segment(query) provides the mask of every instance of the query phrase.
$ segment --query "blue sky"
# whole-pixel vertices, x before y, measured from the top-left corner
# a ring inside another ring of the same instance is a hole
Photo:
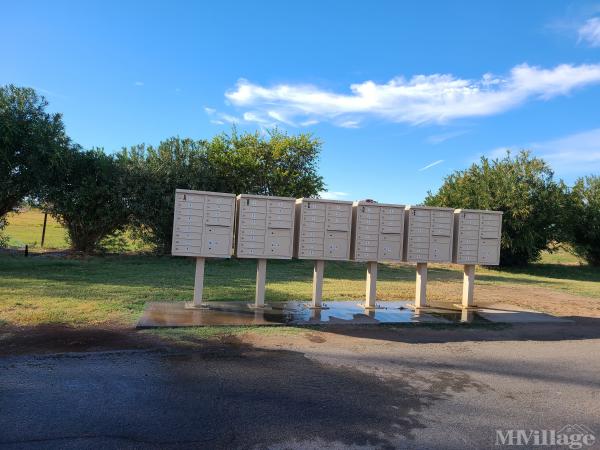
[[[428,190],[437,190],[445,175],[467,166],[482,155],[497,156],[506,148],[529,148],[552,164],[558,176],[570,182],[580,175],[600,172],[600,2],[521,1],[401,2],[325,2],[321,1],[273,2],[114,2],[105,0],[100,2],[6,2],[0,16],[0,84],[11,83],[35,87],[48,98],[52,110],[62,112],[69,136],[85,147],[103,146],[109,152],[141,142],[154,144],[172,135],[204,139],[229,129],[234,121],[240,129],[260,130],[276,125],[291,133],[312,132],[325,142],[319,167],[332,197],[351,200],[369,197],[383,202],[414,203],[422,201]]]

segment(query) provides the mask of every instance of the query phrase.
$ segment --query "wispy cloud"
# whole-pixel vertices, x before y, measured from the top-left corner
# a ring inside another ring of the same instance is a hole
[[[439,144],[451,139],[458,137],[467,133],[467,130],[458,130],[456,131],[433,135],[429,136],[426,140],[426,142],[434,145]]]
[[[337,191],[321,191],[320,193],[319,191],[319,196],[324,199],[333,200],[341,200],[347,198],[349,195],[349,193]]]
[[[443,163],[445,161],[443,160],[437,160],[419,169],[419,171],[424,171],[436,166]]]
[[[384,84],[368,81],[351,85],[348,93],[328,91],[313,85],[299,84],[280,84],[268,87],[259,85],[241,78],[234,88],[225,93],[226,100],[236,108],[250,112],[255,120],[273,121],[295,125],[317,120],[329,122],[337,126],[357,126],[366,119],[374,117],[392,122],[415,125],[427,123],[443,123],[462,118],[495,115],[517,107],[530,100],[548,100],[554,97],[571,93],[575,89],[600,82],[600,64],[569,65],[565,64],[548,69],[522,64],[512,68],[506,76],[498,76],[487,73],[477,80],[459,78],[449,74],[416,75],[409,79],[397,77]]]
[[[555,139],[530,143],[496,148],[486,153],[486,156],[492,159],[505,156],[506,150],[510,148],[514,152],[524,149],[529,149],[537,156],[546,160],[555,171],[560,174],[570,174],[581,175],[589,173],[597,173],[600,169],[600,127],[586,131],[572,134]]]
[[[600,17],[594,17],[587,20],[578,30],[579,42],[584,42],[593,47],[600,47]]]
[[[144,86],[144,82],[142,81],[135,81],[133,84],[138,87]]]

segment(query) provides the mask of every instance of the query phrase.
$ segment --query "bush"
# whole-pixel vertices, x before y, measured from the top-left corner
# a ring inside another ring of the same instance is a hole
[[[596,176],[591,176],[578,179],[571,190],[569,197],[568,210],[569,212],[568,216],[569,242],[574,253],[587,261],[590,265],[600,266],[600,177]]]
[[[61,114],[51,114],[46,112],[47,102],[32,89],[8,85],[0,88],[0,220],[4,223],[6,219],[5,215],[14,210],[26,196],[36,196],[43,183],[52,155],[70,142],[64,132]]]
[[[174,208],[174,193],[176,188],[236,193],[250,193],[297,197],[315,195],[324,188],[322,178],[316,173],[316,165],[321,146],[321,142],[307,134],[291,136],[274,129],[266,137],[256,133],[239,133],[234,129],[231,135],[222,134],[209,141],[196,141],[189,139],[172,138],[162,142],[156,147],[141,145],[123,150],[119,156],[120,163],[127,171],[128,203],[132,216],[132,223],[144,241],[153,243],[159,252],[169,253],[171,248]]]
[[[504,158],[492,160],[482,157],[479,164],[474,164],[467,170],[455,172],[447,177],[436,195],[429,193],[425,201],[426,205],[462,208],[499,210],[504,212],[503,221],[500,265],[504,266],[515,265],[523,265],[539,259],[542,251],[550,248],[550,244],[564,237],[563,214],[566,197],[564,184],[555,182],[550,168],[542,159],[531,157],[530,152],[522,151],[513,159],[509,151]]]
[[[87,253],[95,251],[102,239],[124,228],[129,220],[125,199],[124,173],[113,157],[105,154],[100,150],[81,151],[77,148],[67,148],[55,156],[51,166],[49,180],[43,191],[43,208],[65,226],[73,249]]]

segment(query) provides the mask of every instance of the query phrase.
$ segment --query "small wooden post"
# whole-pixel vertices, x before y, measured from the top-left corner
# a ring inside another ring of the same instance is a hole
[[[47,218],[48,214],[46,213],[44,213],[44,218],[42,234],[41,241],[41,245],[42,249],[44,247],[46,230],[47,224]]]
[[[463,284],[462,307],[465,308],[470,308],[474,307],[474,285],[475,269],[475,265],[471,264],[464,265],[463,278]]]
[[[201,257],[196,258],[195,280],[193,300],[193,307],[201,307],[203,304],[203,292],[204,274],[205,258]]]
[[[324,271],[325,261],[321,260],[315,260],[314,263],[313,279],[312,306],[314,308],[322,308],[322,292]]]
[[[378,264],[375,260],[375,262],[367,262],[366,292],[365,309],[372,309],[376,308],[376,294],[377,274]]]
[[[416,282],[415,305],[415,309],[421,308],[426,306],[426,299],[427,277],[427,263],[417,263],[416,270]]]
[[[260,308],[264,307],[265,299],[266,268],[267,264],[267,259],[258,259],[257,261],[256,284],[255,307]]]

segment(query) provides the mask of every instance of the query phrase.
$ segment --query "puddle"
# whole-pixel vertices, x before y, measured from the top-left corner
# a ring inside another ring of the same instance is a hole
[[[210,302],[210,309],[197,310],[193,309],[186,309],[184,302],[159,302],[149,304],[138,323],[138,328],[153,327],[218,326],[231,325],[298,325],[347,324],[434,323],[489,322],[475,311],[442,309],[428,309],[421,311],[415,311],[409,308],[412,302],[406,301],[382,302],[377,309],[365,310],[358,301],[337,301],[325,303],[326,309],[312,309],[310,302],[295,301],[270,303],[263,309],[252,309],[247,302]]]

